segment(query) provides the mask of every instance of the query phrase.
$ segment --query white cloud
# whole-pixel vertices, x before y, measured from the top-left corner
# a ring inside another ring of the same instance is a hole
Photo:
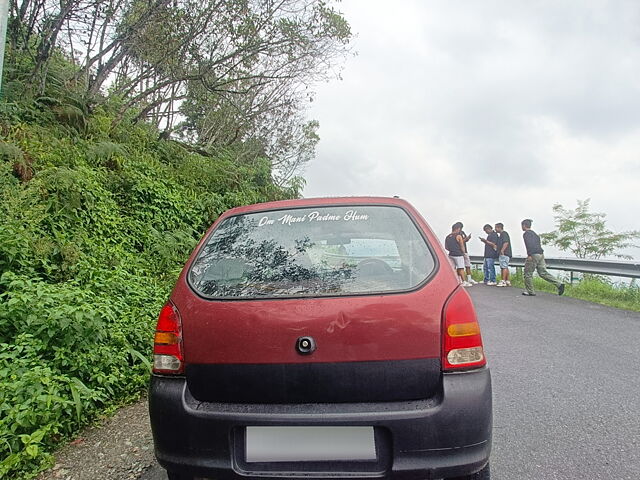
[[[618,230],[640,229],[639,210],[640,136],[640,5],[636,2],[513,2],[509,1],[447,2],[346,0],[339,5],[357,35],[354,45],[359,55],[346,61],[342,81],[320,85],[310,116],[319,119],[321,140],[316,160],[307,168],[305,196],[373,194],[402,196],[416,205],[441,237],[457,219],[464,221],[469,231],[479,234],[483,224],[501,221],[519,238],[519,221],[525,217],[535,218],[534,228],[542,232],[553,228],[552,205],[558,202],[573,208],[576,199],[592,198],[593,210],[607,212],[610,226]],[[471,253],[481,253],[480,241]],[[516,254],[524,249],[515,240]]]

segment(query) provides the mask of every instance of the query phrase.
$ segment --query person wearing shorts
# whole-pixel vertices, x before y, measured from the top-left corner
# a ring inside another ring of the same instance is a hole
[[[473,285],[478,283],[472,278],[471,269],[471,263],[467,248],[467,244],[471,237],[472,236],[466,234],[462,229],[460,233],[463,240],[463,251],[464,263],[466,274],[466,279],[467,283],[471,283]],[[461,226],[461,230],[463,227],[462,222],[458,222]]]
[[[461,285],[464,287],[469,287],[473,285],[465,280],[464,246],[464,241],[462,235],[461,236],[462,223],[456,222],[452,227],[452,231],[445,239],[445,248],[449,253],[449,259],[452,265],[460,279]]]
[[[497,247],[498,253],[498,258],[501,271],[501,281],[497,283],[496,287],[504,287],[511,286],[511,283],[509,279],[509,262],[512,255],[512,248],[509,234],[505,231],[502,223],[495,223],[495,230],[498,235],[498,243]]]

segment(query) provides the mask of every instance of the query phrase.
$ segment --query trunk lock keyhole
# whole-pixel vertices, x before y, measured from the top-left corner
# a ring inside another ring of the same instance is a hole
[[[296,348],[297,352],[303,355],[307,355],[312,353],[316,349],[316,345],[315,340],[311,337],[301,337],[297,339]]]

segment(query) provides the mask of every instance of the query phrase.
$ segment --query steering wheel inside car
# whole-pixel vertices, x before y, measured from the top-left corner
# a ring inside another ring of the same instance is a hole
[[[387,275],[393,273],[393,269],[384,261],[376,258],[368,258],[358,262],[357,269],[360,274],[366,276]]]

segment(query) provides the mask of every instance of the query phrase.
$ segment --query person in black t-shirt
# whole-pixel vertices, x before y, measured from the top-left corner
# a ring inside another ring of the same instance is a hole
[[[484,253],[483,271],[484,275],[484,284],[495,287],[496,283],[495,262],[498,258],[497,244],[498,242],[498,235],[488,223],[483,228],[483,229],[487,235],[486,239],[479,237],[481,241],[485,244]]]
[[[498,241],[497,245],[498,257],[501,270],[501,281],[496,285],[499,287],[504,287],[511,286],[511,283],[509,279],[510,272],[509,271],[509,263],[512,253],[511,243],[509,234],[505,231],[502,223],[495,223],[495,230],[498,235]]]
[[[526,219],[521,222],[521,226],[523,231],[523,237],[527,253],[527,257],[524,268],[524,275],[525,291],[521,293],[526,296],[535,296],[532,279],[534,271],[537,271],[540,277],[556,286],[559,295],[563,295],[565,287],[563,283],[559,281],[547,271],[544,256],[544,251],[541,246],[540,238],[537,233],[531,230],[532,219]]]
[[[478,283],[472,277],[471,267],[471,263],[470,258],[468,253],[467,244],[472,237],[464,232],[464,230],[461,230],[460,233],[462,237],[464,244],[463,252],[464,262],[466,274],[466,279],[467,283],[469,283],[473,285]],[[464,228],[462,222],[456,222],[461,225],[461,229]]]
[[[473,285],[465,280],[465,272],[464,255],[465,247],[464,240],[461,234],[462,224],[463,223],[457,222],[452,226],[452,232],[445,239],[445,248],[449,253],[449,258],[461,281],[461,285],[465,287],[473,286]]]

